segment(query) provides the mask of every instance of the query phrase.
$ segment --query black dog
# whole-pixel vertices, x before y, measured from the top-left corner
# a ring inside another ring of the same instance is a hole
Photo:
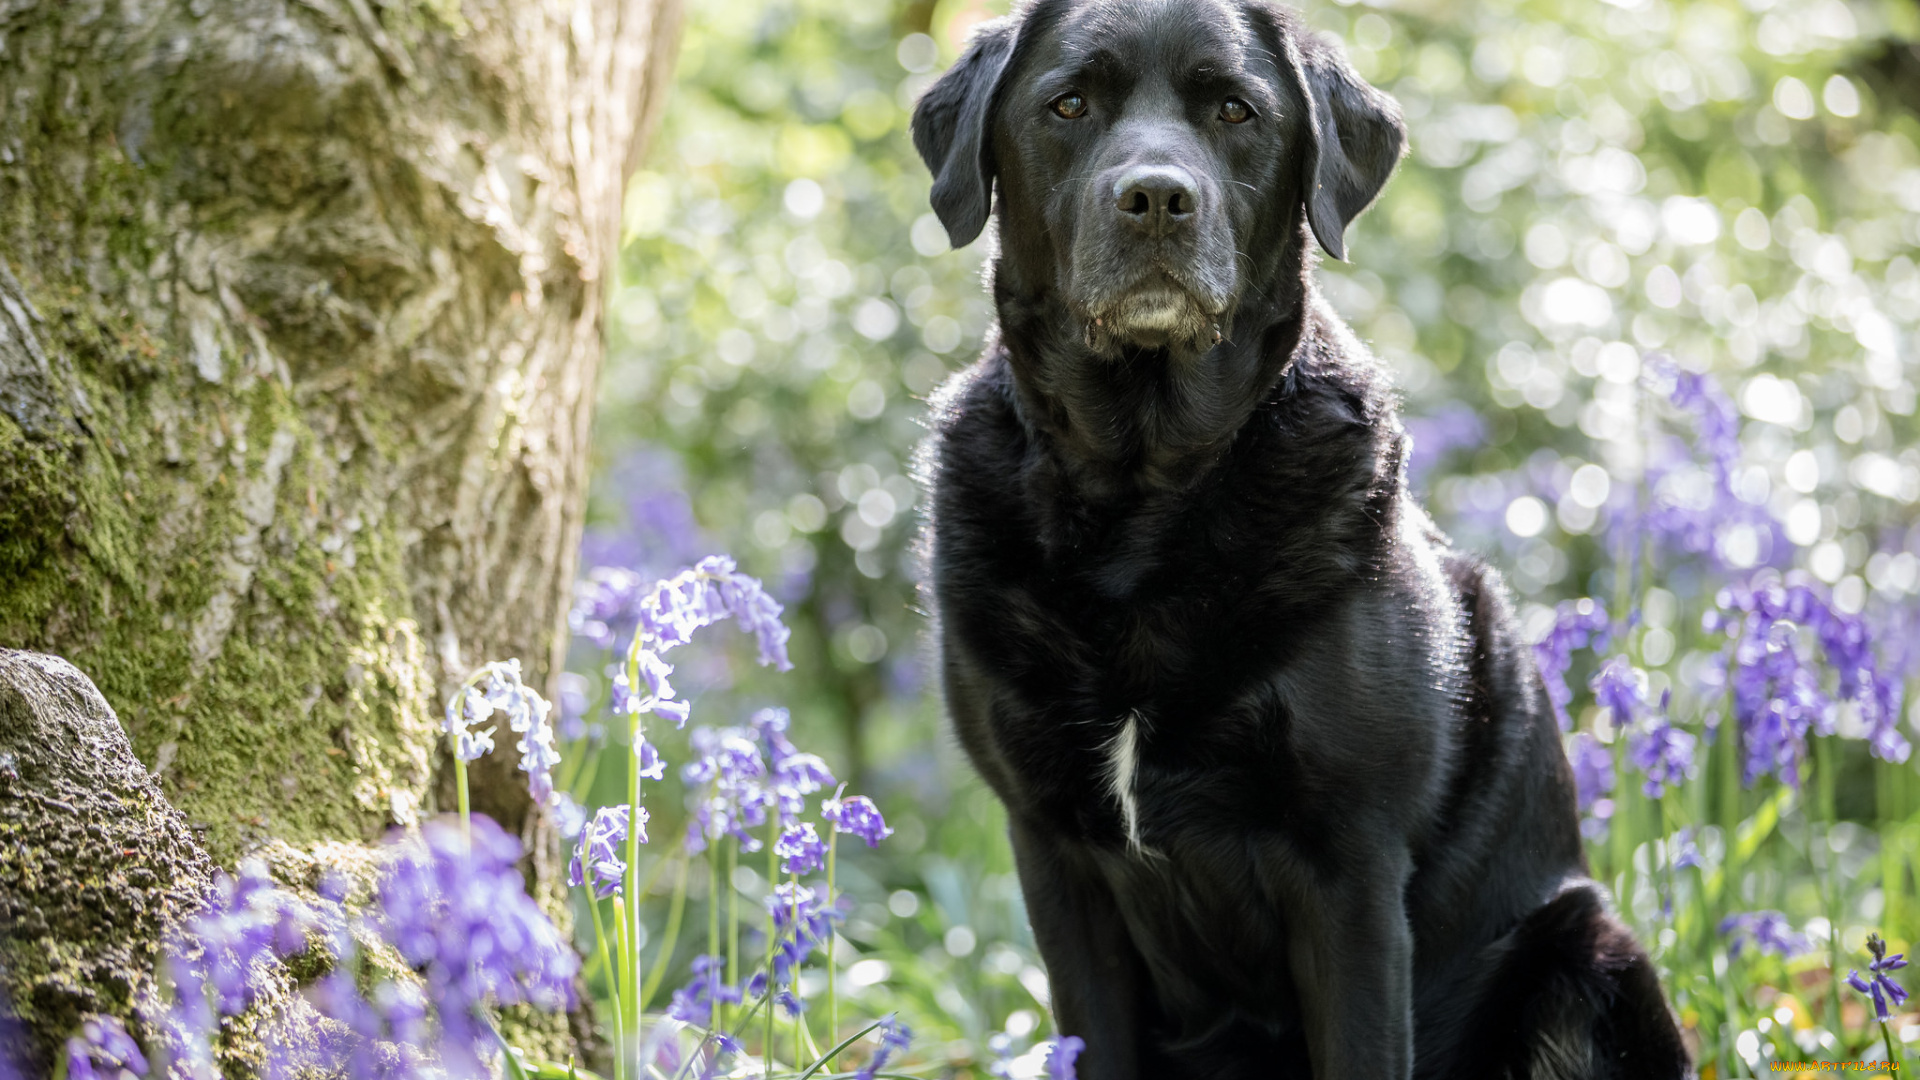
[[[925,470],[934,484],[930,553],[947,700],[966,750],[1008,806],[1022,883],[1062,1032],[1084,1036],[1087,1079],[1312,1077],[1318,1080],[1675,1078],[1690,1065],[1648,959],[1585,876],[1569,767],[1498,578],[1450,548],[1405,490],[1402,435],[1386,373],[1317,297],[1310,278],[1310,235],[1340,258],[1344,229],[1385,183],[1404,146],[1398,109],[1285,12],[1253,0],[1039,0],[986,29],[916,107],[914,141],[936,177],[931,200],[956,245],[982,232],[996,183],[1000,249],[991,276],[1000,329],[981,360],[937,396]]]

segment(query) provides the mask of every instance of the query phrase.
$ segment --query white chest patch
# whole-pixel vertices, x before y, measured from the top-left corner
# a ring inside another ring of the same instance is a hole
[[[1105,751],[1107,759],[1106,780],[1109,792],[1119,806],[1130,849],[1138,854],[1144,850],[1141,840],[1138,806],[1136,791],[1141,717],[1137,711],[1131,711],[1123,720],[1120,731],[1108,742]]]

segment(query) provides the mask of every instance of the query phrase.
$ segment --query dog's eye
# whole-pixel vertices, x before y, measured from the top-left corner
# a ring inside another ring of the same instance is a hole
[[[1079,94],[1069,93],[1055,100],[1052,104],[1052,109],[1060,116],[1067,119],[1077,119],[1085,115],[1087,108],[1086,100]]]
[[[1250,107],[1244,102],[1238,99],[1230,98],[1223,103],[1220,113],[1220,118],[1229,123],[1240,124],[1251,118],[1252,114]]]

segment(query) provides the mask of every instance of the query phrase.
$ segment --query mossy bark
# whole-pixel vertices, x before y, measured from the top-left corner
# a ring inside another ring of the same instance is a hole
[[[138,756],[221,865],[263,845],[365,842],[442,804],[439,702],[472,665],[517,656],[539,681],[558,669],[586,481],[588,424],[624,180],[665,94],[680,0],[0,0],[0,605],[0,645],[63,655],[93,680],[118,713]],[[512,763],[511,742],[475,776],[475,806],[547,850]],[[553,891],[553,858],[535,857],[536,887]]]
[[[230,0],[13,2],[0,11],[0,415],[0,643],[64,655],[92,677],[119,711],[138,752],[224,862],[254,841],[367,838],[429,806],[440,693],[478,661],[519,656],[539,678],[559,660],[586,474],[586,430],[601,342],[602,276],[612,254],[625,166],[662,91],[675,18],[646,0]],[[483,794],[482,804],[516,820],[525,808]]]

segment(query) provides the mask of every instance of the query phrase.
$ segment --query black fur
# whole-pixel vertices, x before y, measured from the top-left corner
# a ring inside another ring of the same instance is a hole
[[[942,389],[923,466],[934,491],[928,542],[947,702],[964,747],[1008,807],[1021,878],[1061,1031],[1086,1038],[1086,1080],[1281,1078],[1585,1080],[1682,1077],[1689,1065],[1648,959],[1586,880],[1569,770],[1537,676],[1495,574],[1451,549],[1405,490],[1402,436],[1387,375],[1313,292],[1309,237],[1339,255],[1345,228],[1386,181],[1405,139],[1396,108],[1283,10],[1250,0],[1038,0],[983,33],[916,109],[914,140],[937,178],[932,202],[958,244],[999,221],[992,284],[1000,325],[981,360]],[[1184,169],[1192,213],[1151,230],[1126,216],[1126,169]],[[1226,121],[1225,98],[1247,103],[1252,120]],[[1078,118],[1051,107],[1066,93],[1086,101]],[[1122,745],[1135,748],[1133,772],[1115,777]]]

